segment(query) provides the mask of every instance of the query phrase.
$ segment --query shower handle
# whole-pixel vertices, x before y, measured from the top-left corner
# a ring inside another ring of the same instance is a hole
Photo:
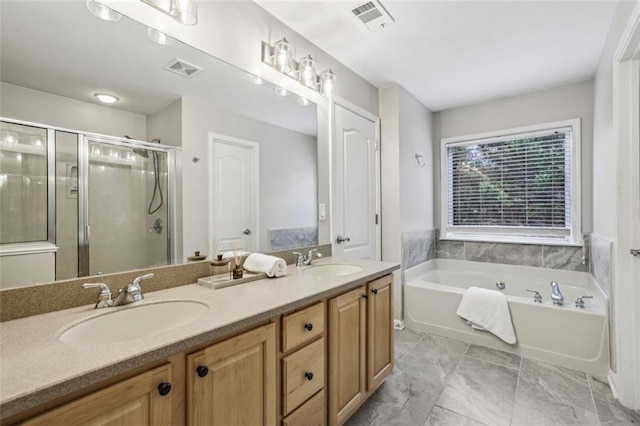
[[[163,229],[162,220],[159,218],[158,218],[154,221],[153,225],[149,228],[149,233],[154,232],[158,234],[161,234]]]

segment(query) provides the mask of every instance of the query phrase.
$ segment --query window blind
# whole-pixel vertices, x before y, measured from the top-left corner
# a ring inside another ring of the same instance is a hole
[[[459,142],[447,144],[447,223],[450,228],[484,227],[504,229],[507,234],[540,234],[566,236],[571,232],[572,181],[572,127],[565,127],[523,134],[502,136],[488,139]]]

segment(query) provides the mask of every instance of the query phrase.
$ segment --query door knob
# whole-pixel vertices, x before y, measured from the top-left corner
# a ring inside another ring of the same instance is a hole
[[[339,235],[338,235],[336,239],[337,244],[340,244],[344,242],[349,242],[350,240],[350,238],[348,237],[343,237]]]
[[[251,233],[252,233],[250,229],[245,229],[243,232],[244,235],[251,235]]]

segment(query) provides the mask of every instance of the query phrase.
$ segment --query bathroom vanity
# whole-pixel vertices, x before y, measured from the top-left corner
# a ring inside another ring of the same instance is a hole
[[[301,268],[290,267],[289,276],[277,279],[266,279],[214,291],[196,284],[149,293],[143,301],[130,307],[189,300],[207,305],[209,311],[194,321],[147,336],[120,342],[87,345],[63,343],[58,339],[72,326],[117,308],[97,309],[86,306],[3,323],[2,342],[3,347],[0,409],[3,424],[73,424],[94,421],[124,424],[235,424],[331,425],[344,423],[383,381],[393,368],[393,322],[392,273],[399,265],[385,262],[363,261],[352,262],[360,271],[337,276],[346,269],[327,259],[316,266]]]

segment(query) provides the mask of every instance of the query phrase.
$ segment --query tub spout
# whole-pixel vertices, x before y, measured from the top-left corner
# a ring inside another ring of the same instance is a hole
[[[554,305],[561,306],[564,304],[564,297],[561,292],[557,283],[558,282],[552,281],[551,284],[552,291],[551,292],[551,298]]]

